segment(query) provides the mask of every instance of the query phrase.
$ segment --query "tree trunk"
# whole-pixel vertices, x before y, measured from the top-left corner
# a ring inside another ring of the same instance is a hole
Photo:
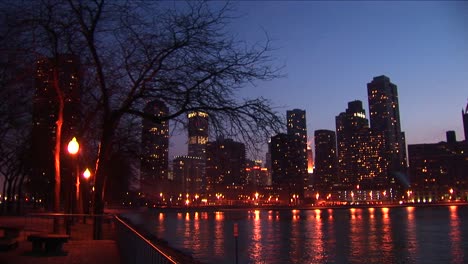
[[[10,214],[12,210],[12,201],[13,203],[12,196],[12,180],[10,177],[7,181],[7,186],[6,195],[7,199],[5,200],[6,206],[6,210],[7,214]]]
[[[60,88],[58,72],[58,65],[54,65],[53,76],[53,85],[56,92],[59,105],[58,113],[56,124],[56,130],[55,149],[54,154],[55,174],[54,197],[54,212],[58,213],[60,210],[60,192],[61,188],[60,155],[61,149],[62,129],[63,119],[64,101],[63,94]],[[54,217],[54,233],[57,233],[59,230],[59,223],[58,218]]]
[[[7,177],[4,177],[2,192],[3,196],[1,198],[2,202],[1,200],[1,212],[2,214],[6,214],[6,207],[5,203],[6,203],[5,199],[6,189],[7,181]]]
[[[19,182],[17,186],[18,200],[16,204],[16,211],[17,215],[20,215],[22,213],[21,206],[22,204],[26,202],[23,198],[23,194],[22,189],[24,183],[25,175],[26,174],[22,174],[20,177]]]
[[[94,213],[93,238],[96,240],[102,239],[102,216],[104,212],[104,189],[108,174],[110,164],[109,162],[110,154],[112,150],[112,142],[113,134],[114,122],[107,122],[103,129],[100,148],[98,155],[98,159],[94,185],[95,189],[94,196],[94,207],[93,209]]]

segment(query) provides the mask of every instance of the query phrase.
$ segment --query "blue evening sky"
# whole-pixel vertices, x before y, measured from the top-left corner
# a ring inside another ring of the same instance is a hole
[[[368,115],[367,90],[366,85],[374,76],[387,75],[398,87],[401,125],[406,134],[407,144],[444,142],[446,130],[456,130],[457,140],[463,140],[461,109],[466,106],[468,97],[468,2],[433,1],[429,2],[415,1],[409,2],[387,1],[326,2],[316,1],[243,1],[234,3],[240,18],[234,20],[229,29],[237,38],[252,43],[265,40],[265,31],[276,49],[272,54],[276,62],[285,66],[283,72],[287,77],[268,82],[259,83],[241,92],[240,96],[258,97],[262,96],[271,100],[283,116],[287,110],[297,108],[306,110],[308,136],[312,142],[314,130],[321,129],[335,130],[335,116],[344,111],[349,101],[362,100]],[[186,141],[175,138],[171,145],[170,155],[183,155],[187,153]]]

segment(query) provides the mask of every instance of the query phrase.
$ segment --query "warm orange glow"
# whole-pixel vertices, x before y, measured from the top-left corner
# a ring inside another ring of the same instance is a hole
[[[255,218],[253,219],[257,220],[260,220],[260,211],[259,210],[255,210],[254,212]]]
[[[91,174],[88,168],[85,168],[87,169],[83,172],[83,176],[85,179],[89,179],[91,175]]]
[[[321,217],[321,210],[319,209],[315,209],[315,217],[316,219],[320,219]]]
[[[71,141],[68,144],[68,152],[73,155],[76,155],[74,154],[78,153],[79,149],[79,144],[76,139],[76,137],[73,137]]]

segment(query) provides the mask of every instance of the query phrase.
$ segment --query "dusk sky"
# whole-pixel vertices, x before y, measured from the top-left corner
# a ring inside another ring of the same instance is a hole
[[[297,108],[306,110],[309,140],[313,141],[314,130],[321,129],[335,130],[335,116],[346,110],[348,101],[362,100],[368,118],[367,85],[375,76],[387,75],[398,87],[401,127],[406,134],[407,144],[445,142],[445,131],[456,130],[457,140],[464,140],[461,111],[467,104],[468,94],[468,2],[436,2],[358,1],[354,2],[284,1],[243,1],[234,3],[240,18],[234,20],[229,30],[239,39],[252,43],[265,40],[265,31],[276,49],[272,54],[276,63],[283,64],[285,77],[269,82],[261,82],[239,93],[243,97],[264,97],[271,100],[281,114],[285,115],[287,110]],[[171,139],[170,157],[187,154],[186,134]],[[264,159],[263,152],[259,158]]]

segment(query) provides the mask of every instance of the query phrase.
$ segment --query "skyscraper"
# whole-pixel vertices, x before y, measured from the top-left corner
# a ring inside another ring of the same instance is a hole
[[[299,171],[304,171],[304,174],[302,176],[303,180],[303,189],[307,190],[309,183],[309,176],[307,172],[308,165],[307,148],[307,138],[306,115],[306,110],[295,109],[287,111],[287,134],[294,137],[298,138],[293,140],[299,140],[299,144],[298,147],[296,160]]]
[[[295,109],[293,110],[288,110],[287,113],[287,134],[290,135],[294,135],[298,136],[303,144],[305,149],[307,148],[307,135],[306,118],[306,114],[305,110]]]
[[[315,176],[314,185],[316,190],[323,191],[330,191],[334,184],[338,183],[338,175],[336,147],[336,136],[334,131],[328,130],[317,130],[314,132],[315,146],[315,163],[314,178]]]
[[[241,185],[246,184],[245,169],[246,154],[245,151],[245,145],[240,142],[236,142],[231,139],[219,139],[213,142],[208,142],[207,147],[206,176],[207,180],[207,189],[217,191],[217,187],[221,187],[229,185]]]
[[[80,124],[80,105],[81,87],[80,64],[79,58],[73,55],[66,54],[60,55],[55,58],[42,58],[38,60],[36,65],[35,86],[35,92],[33,100],[32,153],[32,165],[31,186],[34,186],[33,194],[40,200],[41,196],[47,206],[53,203],[53,191],[55,179],[54,157],[56,134],[56,123],[58,118],[59,104],[59,99],[56,92],[56,88],[60,89],[64,95],[63,102],[64,102],[61,144],[65,146],[73,137],[78,135],[77,131]],[[71,170],[66,154],[63,150],[61,153],[62,171],[69,172],[61,175],[71,175]],[[69,187],[70,177],[62,177],[62,186]],[[34,190],[38,191],[36,194]]]
[[[307,175],[307,162],[304,163],[302,144],[302,140],[296,136],[281,133],[271,138],[271,152],[272,174],[272,184],[277,187],[280,187],[287,191],[291,195],[299,195],[303,198],[304,192],[304,175]]]
[[[462,108],[462,113],[463,123],[464,131],[465,141],[468,141],[468,102],[464,111]]]
[[[192,112],[188,114],[188,135],[189,139],[188,146],[188,156],[192,157],[196,157],[201,158],[195,161],[199,163],[195,166],[200,169],[200,173],[197,175],[193,175],[194,178],[192,180],[194,188],[194,191],[199,193],[203,191],[206,187],[206,146],[208,142],[208,113],[197,111],[199,112]]]
[[[400,178],[402,174],[406,175],[407,166],[406,155],[405,133],[401,131],[400,120],[397,86],[391,82],[387,76],[383,76],[374,77],[371,83],[367,84],[368,97],[370,117],[370,126],[373,134],[381,136],[384,142],[382,152],[382,161],[387,163],[380,164],[387,173],[386,180],[389,184],[394,178]]]
[[[353,101],[348,103],[348,107],[345,112],[340,113],[336,118],[336,126],[338,153],[338,159],[340,182],[345,189],[349,189],[359,184],[359,179],[365,175],[364,166],[362,162],[365,151],[365,147],[367,136],[369,132],[368,127],[368,120],[366,119],[365,110],[363,109],[361,101]]]
[[[143,119],[142,124],[142,139],[141,174],[140,179],[142,190],[148,195],[151,193],[159,193],[164,189],[164,185],[168,178],[168,160],[169,138],[169,125],[167,121],[164,121],[157,123],[147,119]],[[168,109],[164,102],[156,100],[146,104],[144,111],[156,117],[162,117],[168,115]]]
[[[180,193],[186,193],[195,194],[199,193],[200,183],[196,181],[201,178],[201,170],[200,165],[202,165],[200,157],[188,156],[176,156],[173,161],[173,176],[175,185],[173,189]]]

